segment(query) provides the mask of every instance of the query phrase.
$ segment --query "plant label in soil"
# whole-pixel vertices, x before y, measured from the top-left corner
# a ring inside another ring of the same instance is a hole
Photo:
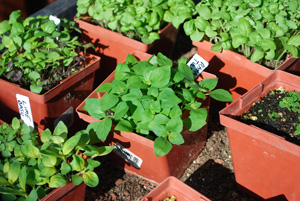
[[[61,20],[55,16],[51,15],[49,16],[49,20],[51,20],[56,24],[57,28],[55,29],[59,30],[59,28]]]
[[[54,127],[56,127],[56,125],[60,122],[58,121],[63,121],[65,125],[66,125],[69,129],[72,124],[73,124],[74,120],[74,111],[73,107],[71,107],[64,112],[64,113],[54,120]]]
[[[34,127],[34,123],[33,121],[31,108],[29,98],[27,96],[19,95],[21,94],[16,94],[17,101],[20,115],[21,119],[23,120],[25,124],[31,127]]]
[[[118,143],[115,143],[115,147],[113,151],[119,156],[124,159],[124,160],[128,162],[135,167],[135,168],[140,169],[141,165],[143,161],[143,160],[128,150]]]
[[[209,63],[200,56],[201,55],[195,54],[189,61],[187,64],[191,69],[195,78],[198,77],[199,73],[200,75],[208,65]]]

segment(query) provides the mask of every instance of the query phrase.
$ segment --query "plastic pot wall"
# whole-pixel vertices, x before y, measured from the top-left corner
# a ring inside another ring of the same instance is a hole
[[[65,79],[58,85],[43,94],[37,94],[22,88],[19,85],[0,79],[0,117],[3,121],[10,122],[13,117],[20,117],[19,112],[16,94],[20,94],[29,98],[32,115],[35,126],[41,130],[48,128],[53,129],[55,125],[53,124],[60,119],[64,121],[66,125],[70,125],[75,117],[76,113],[74,111],[79,104],[92,92],[95,78],[95,72],[100,66],[100,57],[92,55],[87,56],[87,62],[88,66]],[[69,111],[69,114],[64,112]]]
[[[155,156],[153,148],[154,142],[142,136],[135,133],[122,132],[112,130],[106,141],[110,146],[117,142],[143,160],[140,169],[138,169],[126,162],[114,153],[110,154],[110,156],[116,165],[125,169],[125,172],[131,174],[139,176],[156,185],[165,179],[170,176],[180,177],[193,160],[200,154],[205,144],[207,136],[207,125],[203,127],[203,128],[196,132],[191,132],[187,131],[181,132],[185,141],[184,145],[174,145],[172,150],[166,156],[158,157]],[[87,114],[82,108],[85,104],[85,101],[77,107],[76,111],[81,119],[89,123],[96,121],[98,121]],[[100,99],[105,93],[96,93],[95,90],[86,98],[96,98]],[[102,83],[111,82],[114,80],[114,72]],[[209,98],[201,105],[209,111]],[[204,78],[215,78],[214,75],[204,72],[203,75]],[[144,57],[140,60],[148,59],[151,55],[143,53],[138,53]]]
[[[207,198],[189,186],[185,184],[178,179],[174,177],[169,177],[166,179],[161,183],[157,186],[140,201],[160,201],[165,199],[174,195],[176,198],[176,200],[183,201],[209,201],[211,200]]]
[[[291,90],[300,91],[300,77],[280,70],[277,70],[252,89],[222,110],[220,112],[220,120],[222,125],[226,126],[229,139],[235,175],[236,180],[242,189],[246,190],[251,193],[264,199],[269,199],[288,200],[293,201],[300,200],[300,190],[299,186],[300,170],[300,147],[275,134],[271,133],[252,125],[245,124],[235,119],[235,116],[239,116],[250,108],[254,102],[260,101],[260,97],[264,96],[272,89],[282,86],[287,90]]]
[[[212,43],[205,41],[200,42],[193,42],[193,45],[197,47],[198,54],[202,57],[209,62],[209,66],[204,70],[215,75],[219,78],[218,88],[222,88],[228,90],[232,94],[233,100],[235,100],[252,88],[273,72],[274,71],[256,63],[253,63],[248,59],[246,57],[229,50],[224,50],[220,53],[211,50]],[[221,109],[225,107],[229,103],[224,103],[212,100],[211,104],[217,108]]]
[[[114,69],[117,64],[124,61],[128,54],[134,51],[140,51],[145,53],[154,54],[160,52],[169,57],[172,55],[176,40],[178,32],[178,30],[174,28],[172,24],[170,23],[165,27],[159,31],[160,39],[151,44],[145,44],[136,40],[126,37],[119,33],[103,28],[100,26],[92,24],[82,20],[75,20],[79,27],[82,31],[83,38],[85,42],[91,42],[95,46],[95,50],[91,53],[101,56],[101,63],[105,65],[105,69],[100,68],[96,73],[97,77],[96,80],[100,84]]]
[[[85,199],[86,185],[87,184],[83,183],[77,186],[75,185],[72,182],[68,184],[58,188],[54,190],[45,197],[40,200],[42,201],[84,201]]]

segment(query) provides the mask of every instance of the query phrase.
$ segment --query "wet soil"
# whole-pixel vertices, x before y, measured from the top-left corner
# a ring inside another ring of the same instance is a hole
[[[244,193],[239,190],[235,181],[234,172],[229,143],[226,130],[219,122],[218,110],[211,106],[209,114],[208,129],[208,138],[204,149],[198,157],[191,164],[186,170],[182,177],[179,178],[180,180],[196,190],[211,200],[226,201],[254,201],[257,200]],[[117,168],[111,163],[109,156],[101,157],[101,165],[96,171],[100,179],[99,185],[95,188],[87,188],[86,197],[86,201],[136,201],[140,200],[155,187],[155,186],[138,177],[124,173],[124,171]],[[180,57],[184,56],[189,58],[197,52],[195,47],[193,47],[191,41],[180,30],[179,33],[172,58],[175,62]]]
[[[300,111],[299,100],[294,100],[292,95],[293,91],[290,93],[283,88],[279,88],[271,91],[259,101],[253,104],[250,109],[241,116],[240,120],[248,124],[251,124],[281,136],[285,138],[286,140],[294,143],[300,145],[300,135],[295,135],[296,127],[300,122],[299,115],[300,117]],[[285,103],[286,107],[281,106],[280,103]],[[290,99],[290,103],[285,100]],[[292,106],[292,105],[294,105],[294,110]]]

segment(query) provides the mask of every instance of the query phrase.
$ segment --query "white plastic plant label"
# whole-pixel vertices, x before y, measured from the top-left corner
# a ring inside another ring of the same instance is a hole
[[[189,62],[187,64],[191,69],[195,78],[204,71],[204,69],[210,64],[205,60],[200,56],[201,55],[196,54],[189,60]]]
[[[57,31],[59,28],[61,20],[58,18],[52,15],[50,15],[49,18],[49,20],[52,20],[56,25],[57,27]]]
[[[34,124],[32,114],[29,98],[27,96],[19,95],[21,94],[16,94],[17,101],[20,115],[21,120],[23,120],[25,124],[33,128],[34,126]]]
[[[113,151],[119,156],[124,159],[124,160],[128,162],[135,167],[135,168],[140,169],[141,165],[143,161],[143,160],[128,150],[118,143],[115,143],[115,147]]]

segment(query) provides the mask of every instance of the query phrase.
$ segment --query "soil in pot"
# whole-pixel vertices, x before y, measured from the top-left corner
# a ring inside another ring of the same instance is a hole
[[[238,117],[240,121],[242,121],[250,125],[251,124],[273,133],[283,137],[288,141],[292,142],[300,146],[300,135],[298,134],[300,130],[300,93],[293,91],[287,91],[282,87],[279,88],[269,91],[266,96],[262,97],[260,101],[253,104],[250,109],[246,112],[240,117]]]

